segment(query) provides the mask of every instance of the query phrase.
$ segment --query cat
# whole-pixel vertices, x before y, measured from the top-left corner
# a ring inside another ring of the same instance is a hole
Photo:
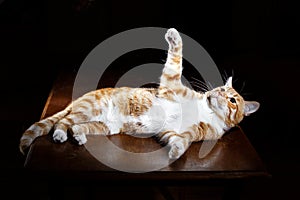
[[[216,140],[221,138],[227,131],[241,122],[243,118],[257,111],[260,105],[257,101],[247,101],[232,87],[232,77],[229,77],[225,84],[205,92],[197,92],[183,85],[181,81],[182,71],[182,53],[183,45],[181,37],[178,31],[173,28],[169,28],[165,34],[165,38],[169,46],[167,58],[160,79],[160,83],[158,88],[131,88],[127,87],[98,89],[87,93],[74,101],[63,110],[47,118],[33,124],[24,132],[20,140],[19,148],[23,154],[37,137],[48,134],[54,126],[53,141],[62,143],[67,140],[67,132],[69,131],[79,145],[87,143],[86,135],[90,134],[109,135],[122,133],[129,134],[142,134],[146,135],[155,133],[155,136],[162,142],[169,146],[169,150],[168,155],[170,159],[177,159],[182,156],[192,142],[204,140]]]

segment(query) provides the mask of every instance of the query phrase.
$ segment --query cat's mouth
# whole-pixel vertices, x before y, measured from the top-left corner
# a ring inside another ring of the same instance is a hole
[[[209,104],[211,104],[211,96],[207,96],[206,99]]]

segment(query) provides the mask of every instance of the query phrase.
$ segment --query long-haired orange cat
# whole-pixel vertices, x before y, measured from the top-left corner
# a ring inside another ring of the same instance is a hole
[[[192,142],[196,142],[204,139],[219,139],[227,131],[238,124],[244,117],[256,111],[259,107],[259,103],[254,101],[246,101],[236,92],[232,86],[232,78],[230,77],[224,85],[213,89],[204,93],[197,92],[183,85],[181,81],[182,69],[182,41],[180,35],[175,29],[171,28],[166,33],[165,38],[169,45],[167,60],[161,75],[159,87],[151,89],[147,88],[130,88],[126,87],[118,88],[106,88],[93,91],[86,94],[74,101],[62,111],[57,113],[30,126],[23,134],[20,141],[20,151],[23,153],[32,143],[34,139],[40,136],[48,134],[54,126],[53,140],[57,142],[66,142],[68,129],[80,146],[87,142],[86,135],[90,134],[111,135],[120,133],[133,134],[154,134],[163,142],[170,146],[169,154],[169,158],[174,159],[179,158],[187,149]]]

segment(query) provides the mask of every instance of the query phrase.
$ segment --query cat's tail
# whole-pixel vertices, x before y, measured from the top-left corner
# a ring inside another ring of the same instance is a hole
[[[31,145],[35,138],[39,137],[40,136],[47,135],[55,124],[60,120],[71,112],[72,108],[72,104],[71,104],[68,106],[63,110],[47,118],[41,120],[35,123],[28,128],[23,134],[20,140],[19,148],[21,153],[24,154],[25,154],[26,149]]]

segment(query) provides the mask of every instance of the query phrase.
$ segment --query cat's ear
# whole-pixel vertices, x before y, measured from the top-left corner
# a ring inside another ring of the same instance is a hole
[[[251,114],[255,112],[259,109],[260,105],[258,102],[254,101],[245,101],[244,114],[245,116],[249,116]]]
[[[229,77],[226,82],[225,86],[228,87],[232,87],[232,77]]]

